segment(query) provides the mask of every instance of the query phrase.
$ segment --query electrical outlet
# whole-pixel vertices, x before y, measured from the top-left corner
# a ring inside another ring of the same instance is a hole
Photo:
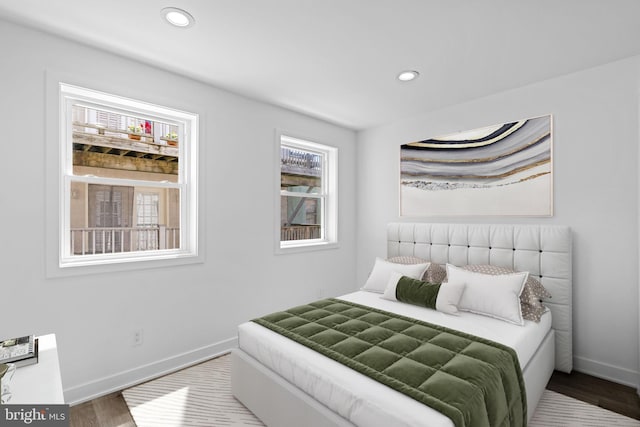
[[[143,342],[143,331],[142,329],[138,329],[133,331],[133,346],[138,346],[142,344]]]

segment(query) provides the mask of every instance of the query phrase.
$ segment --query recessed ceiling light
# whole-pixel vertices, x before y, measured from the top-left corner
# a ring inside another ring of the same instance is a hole
[[[419,72],[417,71],[412,70],[408,70],[402,72],[397,76],[398,80],[405,82],[410,81],[415,79],[419,76]]]
[[[181,9],[173,7],[162,8],[161,13],[164,19],[170,24],[174,26],[182,28],[186,28],[191,26],[196,22],[193,16],[187,12]]]

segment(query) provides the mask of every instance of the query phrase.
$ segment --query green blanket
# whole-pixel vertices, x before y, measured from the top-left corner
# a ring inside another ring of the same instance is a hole
[[[338,299],[327,299],[258,318],[255,322],[339,362],[441,412],[452,420],[457,427],[525,427],[527,422],[526,396],[522,374],[515,351],[507,346],[447,328]]]

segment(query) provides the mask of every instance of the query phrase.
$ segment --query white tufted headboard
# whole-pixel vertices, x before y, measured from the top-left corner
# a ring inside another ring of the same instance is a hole
[[[390,223],[387,232],[387,257],[402,255],[419,257],[440,264],[450,263],[459,266],[470,264],[490,264],[525,271],[538,278],[547,290],[552,294],[552,298],[544,301],[551,310],[553,320],[552,327],[555,331],[556,351],[555,369],[565,372],[571,372],[573,359],[572,345],[572,240],[570,227],[564,226],[475,224],[410,223]]]

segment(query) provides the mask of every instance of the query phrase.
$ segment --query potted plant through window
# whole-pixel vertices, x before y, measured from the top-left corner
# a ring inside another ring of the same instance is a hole
[[[178,142],[178,134],[175,132],[169,132],[162,138],[161,139],[166,141],[168,146],[177,146]]]
[[[139,140],[141,139],[141,135],[145,133],[145,132],[144,128],[140,125],[130,125],[128,126],[128,130],[129,132],[128,137],[133,140]]]

